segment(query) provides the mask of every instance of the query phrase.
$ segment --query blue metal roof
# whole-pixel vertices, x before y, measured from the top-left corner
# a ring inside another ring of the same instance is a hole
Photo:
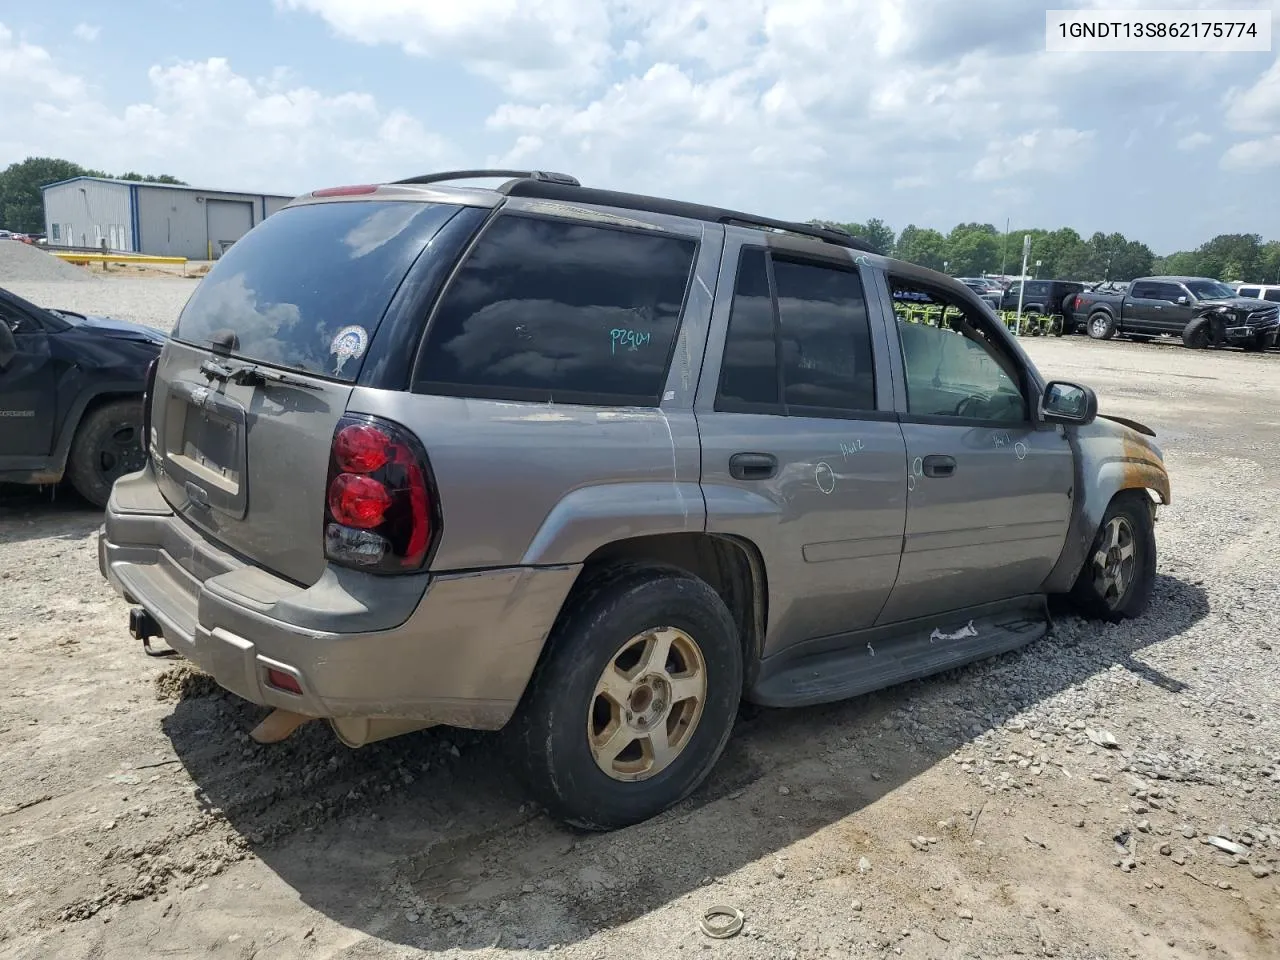
[[[154,187],[206,194],[219,194],[260,197],[264,196],[275,199],[291,200],[295,195],[266,193],[259,191],[243,191],[216,189],[209,189],[186,185],[169,184],[82,175],[64,180],[40,186],[42,192],[50,188],[83,180],[139,187]]]

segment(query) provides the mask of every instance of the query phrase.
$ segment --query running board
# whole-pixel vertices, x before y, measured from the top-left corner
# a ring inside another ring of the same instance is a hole
[[[796,707],[841,701],[1011,651],[1047,635],[1051,625],[1044,597],[1030,596],[949,614],[910,621],[807,642],[762,661],[757,680],[747,694],[750,701],[767,707]]]

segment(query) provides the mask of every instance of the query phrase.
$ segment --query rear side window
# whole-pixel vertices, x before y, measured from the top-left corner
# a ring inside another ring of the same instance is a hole
[[[212,338],[231,340],[233,356],[352,382],[358,377],[363,357],[394,294],[423,248],[459,208],[453,205],[379,201],[343,202],[293,206],[269,217],[232,245],[198,286],[179,317],[173,334],[176,339],[207,348]]]
[[[697,241],[669,235],[509,214],[498,217],[483,234],[445,292],[432,321],[413,387],[418,392],[480,398],[613,405],[658,405],[697,251]]]
[[[1266,291],[1263,298],[1264,299],[1271,302],[1280,302],[1280,288],[1273,288]]]
[[[1139,283],[1133,285],[1128,294],[1131,299],[1157,299],[1155,288],[1156,284],[1146,283]]]
[[[762,249],[748,248],[741,253],[715,409],[728,412],[770,413],[797,416],[837,416],[875,410],[875,384],[871,336],[864,293],[858,272],[853,268],[773,257]]]
[[[1248,298],[1259,298],[1260,292],[1260,287],[1240,287],[1237,292],[1237,296]]]

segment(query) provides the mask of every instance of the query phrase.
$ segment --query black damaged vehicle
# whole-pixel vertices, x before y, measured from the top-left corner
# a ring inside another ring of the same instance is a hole
[[[63,310],[43,309],[0,287],[0,483],[51,485],[67,480],[80,495],[99,508],[105,506],[115,479],[140,468],[145,464],[143,396],[153,364],[167,338],[164,333],[139,324]]]
[[[1135,279],[1123,294],[1094,291],[1078,294],[1073,302],[1076,317],[1085,317],[1088,335],[1096,339],[1112,339],[1117,333],[1138,341],[1147,341],[1163,334],[1180,337],[1186,347],[1197,349],[1230,345],[1260,352],[1276,344],[1280,325],[1280,311],[1274,303],[1240,296],[1227,284],[1210,278],[1163,276]]]

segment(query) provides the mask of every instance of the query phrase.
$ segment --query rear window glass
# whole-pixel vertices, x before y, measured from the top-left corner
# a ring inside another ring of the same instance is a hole
[[[696,241],[669,235],[509,214],[500,217],[486,230],[444,294],[433,319],[415,381],[415,391],[478,398],[616,405],[658,405],[697,249]]]
[[[296,206],[270,216],[233,245],[198,286],[179,317],[173,337],[206,348],[215,336],[220,340],[233,333],[232,354],[238,357],[351,382],[358,376],[363,356],[397,288],[429,240],[459,208],[453,205],[379,201],[341,202]]]

